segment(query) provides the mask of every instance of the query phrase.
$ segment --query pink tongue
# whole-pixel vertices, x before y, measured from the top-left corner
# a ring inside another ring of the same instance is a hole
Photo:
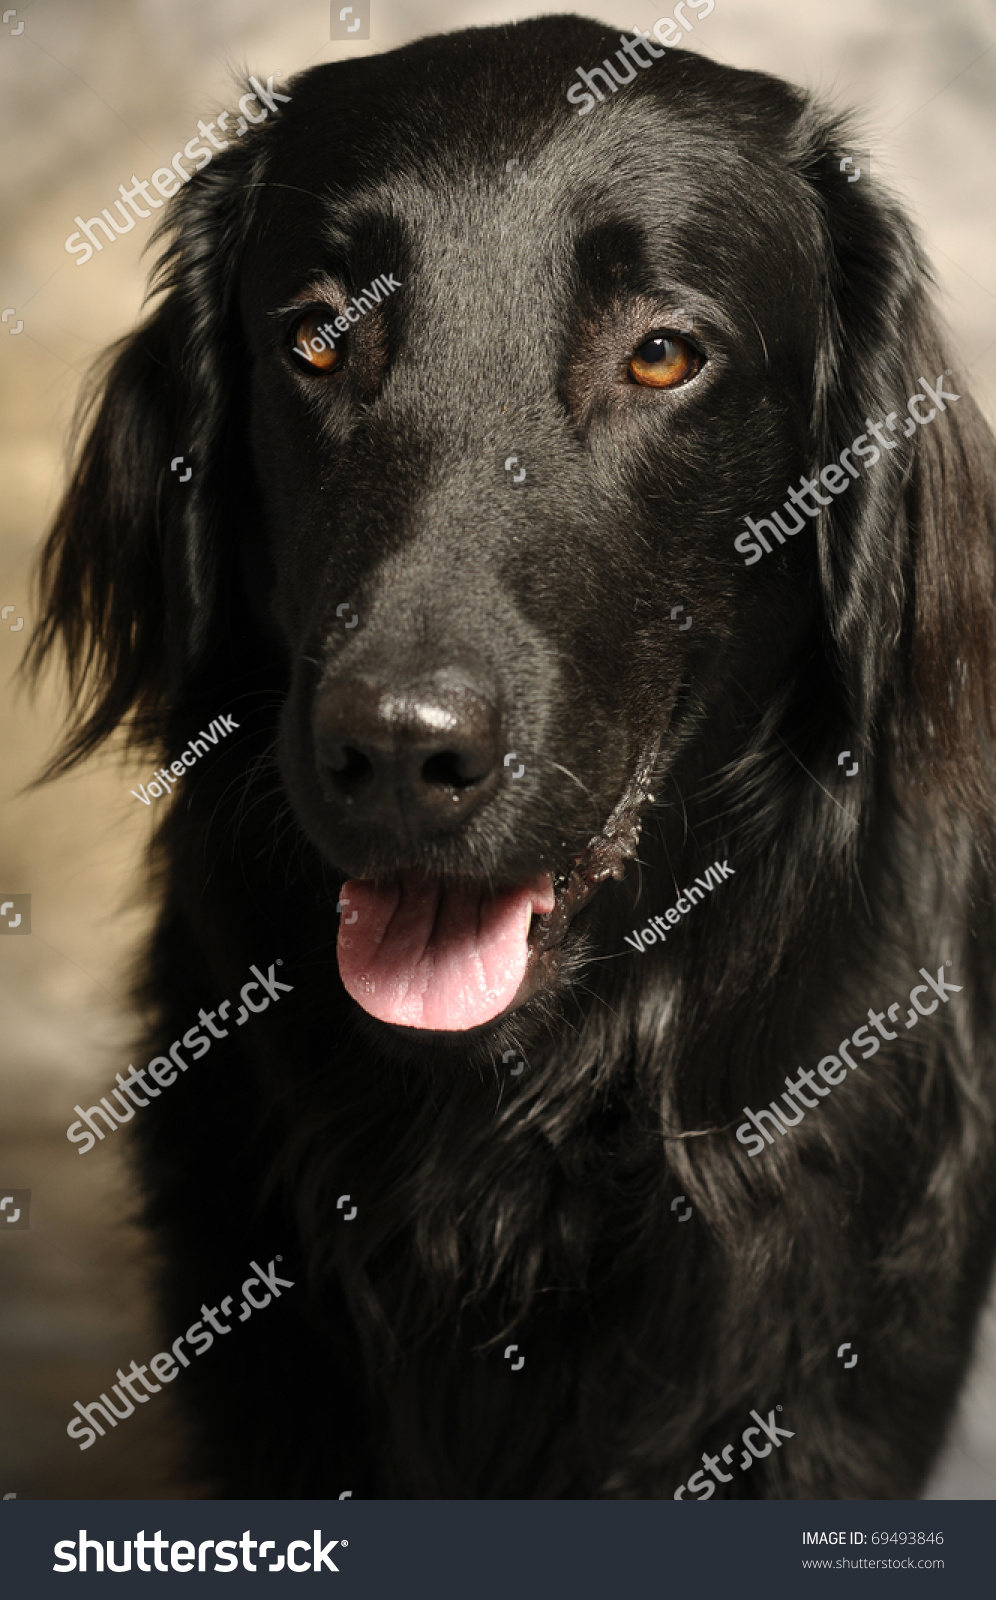
[[[338,955],[341,978],[350,997],[374,1018],[397,1025],[441,1031],[466,1030],[490,1021],[511,1004],[525,974],[528,950],[527,941],[531,914],[545,914],[554,908],[554,895],[550,875],[543,873],[528,885],[494,896],[476,888],[442,887],[438,881],[407,875],[384,889],[366,880],[351,880],[342,886]]]

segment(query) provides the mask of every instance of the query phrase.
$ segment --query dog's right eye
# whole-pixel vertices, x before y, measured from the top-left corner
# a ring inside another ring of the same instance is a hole
[[[688,341],[669,331],[654,333],[641,344],[629,361],[629,371],[634,380],[642,386],[661,388],[678,387],[696,375],[703,363],[699,351]]]
[[[293,328],[291,350],[297,366],[316,374],[324,374],[337,369],[343,364],[342,346],[344,335],[333,327],[333,314],[327,310],[314,310],[307,313]]]

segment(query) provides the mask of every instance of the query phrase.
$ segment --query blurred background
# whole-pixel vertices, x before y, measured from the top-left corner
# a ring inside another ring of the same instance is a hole
[[[63,483],[66,432],[81,376],[96,353],[135,324],[143,295],[151,218],[79,267],[63,248],[76,214],[93,217],[136,175],[146,178],[233,99],[232,71],[289,76],[311,64],[390,49],[429,33],[578,9],[623,29],[646,28],[674,7],[659,0],[601,0],[597,6],[492,3],[488,0],[370,0],[369,39],[331,40],[329,0],[19,0],[0,27],[2,231],[0,235],[0,594],[0,635],[0,899],[30,894],[30,933],[0,933],[0,1190],[30,1190],[30,1214],[0,1228],[0,1495],[22,1498],[135,1498],[198,1493],[176,1478],[168,1390],[84,1453],[65,1435],[74,1400],[89,1401],[112,1383],[114,1371],[161,1348],[150,1322],[142,1240],[132,1224],[128,1177],[113,1135],[81,1159],[64,1135],[75,1101],[92,1104],[131,1058],[125,967],[150,920],[140,868],[151,812],[128,793],[150,774],[105,754],[72,777],[30,795],[23,791],[51,750],[60,725],[59,685],[49,682],[32,707],[13,680],[32,623],[31,568]],[[954,368],[996,423],[996,7],[993,0],[717,0],[713,13],[696,21],[684,45],[730,65],[772,72],[858,108],[877,175],[894,185],[917,220],[936,268],[939,299],[954,336]],[[926,1494],[938,1498],[996,1498],[996,1315],[991,1308],[951,1441]]]

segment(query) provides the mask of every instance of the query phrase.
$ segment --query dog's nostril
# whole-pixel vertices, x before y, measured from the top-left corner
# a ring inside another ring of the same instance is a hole
[[[347,745],[333,744],[325,746],[320,755],[320,765],[324,770],[328,781],[337,795],[351,802],[359,792],[372,787],[375,778],[374,763],[361,751]]]
[[[372,765],[368,757],[358,750],[347,745],[327,744],[322,753],[322,764],[338,776],[344,778],[356,777],[372,770]]]
[[[423,763],[420,776],[423,783],[452,790],[461,791],[471,788],[487,777],[491,765],[480,752],[468,752],[444,751],[432,755]]]

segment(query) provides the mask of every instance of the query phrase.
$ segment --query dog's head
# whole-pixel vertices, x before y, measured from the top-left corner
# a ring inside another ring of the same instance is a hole
[[[352,999],[378,1020],[404,1028],[459,1033],[485,1026],[559,983],[564,953],[592,934],[654,807],[661,828],[647,859],[682,841],[680,800],[727,768],[757,839],[775,837],[798,801],[791,762],[763,792],[758,775],[791,743],[818,767],[844,738],[864,759],[848,804],[868,806],[888,764],[958,807],[987,808],[993,578],[991,442],[957,375],[945,380],[957,403],[908,411],[907,399],[945,370],[927,307],[927,270],[901,210],[848,164],[842,124],[783,82],[675,51],[636,65],[611,31],[571,17],[425,40],[387,55],[315,69],[290,82],[281,112],[224,151],[173,201],[157,311],[117,353],[45,558],[47,601],[34,659],[63,634],[82,711],[63,764],[92,750],[124,718],[160,740],[186,700],[263,667],[281,693],[279,772],[301,828],[343,879],[340,971]],[[794,492],[807,495],[801,531],[771,535],[768,519]],[[820,478],[874,422],[888,428],[877,449]],[[566,92],[599,66],[602,102]],[[195,470],[182,488],[169,466],[182,453]],[[633,79],[609,92],[605,60]]]

